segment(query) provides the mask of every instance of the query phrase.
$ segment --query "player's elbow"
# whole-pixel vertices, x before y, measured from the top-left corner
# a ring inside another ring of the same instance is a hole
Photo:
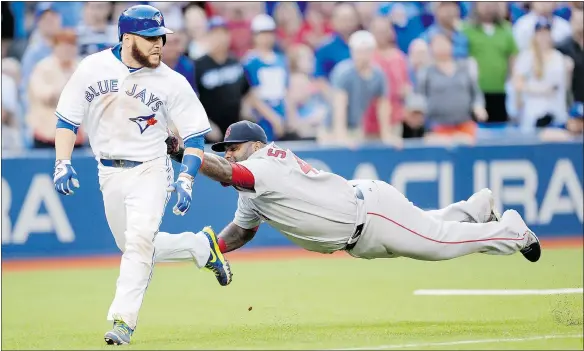
[[[256,227],[249,229],[242,229],[243,232],[241,234],[242,239],[247,243],[253,239],[259,228],[259,226],[256,226]]]

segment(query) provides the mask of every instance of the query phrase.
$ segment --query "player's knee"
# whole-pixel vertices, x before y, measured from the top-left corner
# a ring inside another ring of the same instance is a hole
[[[154,253],[154,244],[152,239],[147,237],[143,235],[131,235],[131,238],[127,239],[124,252],[126,254],[132,254],[133,257],[144,263],[149,263],[152,261],[152,257]]]
[[[159,225],[159,221],[154,218],[141,218],[131,225],[130,225],[126,233],[125,248],[124,252],[130,251],[134,253],[137,253],[141,260],[148,262],[152,261],[152,256],[154,252],[154,238],[155,234],[158,230]]]

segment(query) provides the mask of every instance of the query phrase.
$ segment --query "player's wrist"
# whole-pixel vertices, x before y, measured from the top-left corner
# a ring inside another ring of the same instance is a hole
[[[182,175],[190,177],[194,180],[202,164],[202,158],[197,155],[191,154],[185,154],[183,158],[180,173]]]
[[[180,173],[178,177],[179,182],[180,181],[183,181],[188,183],[192,185],[194,182],[194,177],[190,175],[187,173]]]

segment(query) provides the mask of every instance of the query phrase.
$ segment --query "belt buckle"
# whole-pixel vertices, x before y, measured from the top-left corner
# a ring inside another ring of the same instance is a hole
[[[124,160],[118,160],[118,163],[121,168],[125,167],[124,166]]]

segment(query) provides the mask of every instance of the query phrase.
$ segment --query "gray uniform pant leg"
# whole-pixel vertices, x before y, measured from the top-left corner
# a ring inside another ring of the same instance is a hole
[[[360,188],[364,194],[367,213],[364,231],[353,249],[349,251],[352,256],[365,259],[398,257],[402,256],[420,260],[434,261],[450,259],[467,255],[473,253],[481,253],[497,255],[508,255],[516,252],[525,246],[527,238],[524,233],[526,229],[517,224],[500,222],[478,223],[463,223],[456,221],[446,221],[415,206],[402,194],[389,184],[381,181],[372,181],[368,183],[361,183]]]

